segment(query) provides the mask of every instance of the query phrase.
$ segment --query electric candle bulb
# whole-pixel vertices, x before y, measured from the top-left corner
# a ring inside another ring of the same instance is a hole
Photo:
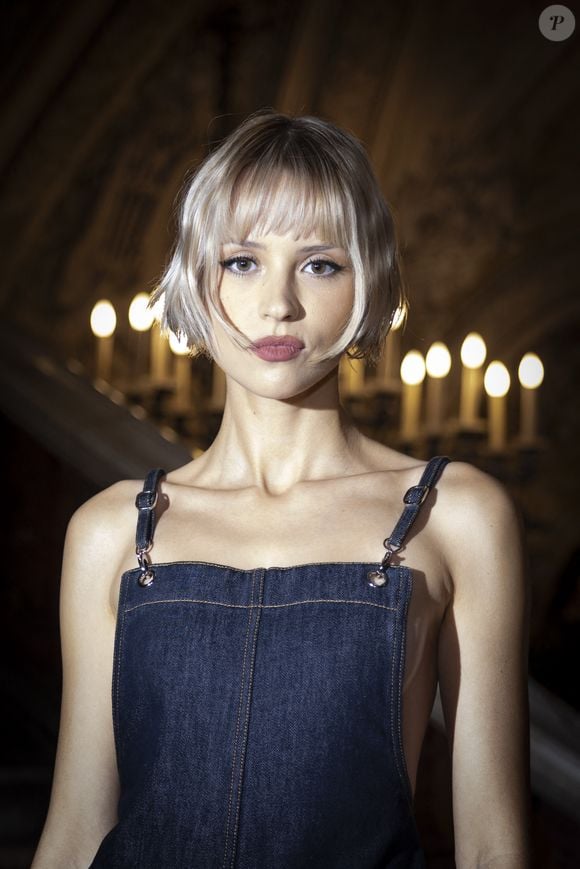
[[[481,394],[482,382],[481,368],[485,360],[487,353],[486,345],[482,337],[476,331],[467,335],[463,342],[460,355],[463,366],[461,382],[460,412],[459,416],[461,426],[466,429],[477,427],[479,414],[478,413]]]
[[[520,362],[518,373],[520,384],[520,442],[524,444],[533,444],[537,439],[537,389],[543,381],[544,375],[543,365],[539,357],[533,353],[526,353]]]
[[[96,353],[97,353],[96,368],[96,378],[109,383],[111,377],[112,367],[114,334],[117,322],[115,310],[110,301],[102,299],[94,305],[90,315],[90,327],[97,340]]]
[[[480,368],[483,364],[485,360],[487,352],[486,346],[482,336],[475,332],[472,332],[467,335],[462,344],[460,355],[463,365],[472,369]]]
[[[112,336],[116,327],[117,317],[113,306],[109,300],[100,300],[94,306],[91,312],[90,319],[90,323],[91,329],[94,335],[100,338],[106,338]]]
[[[149,295],[144,292],[139,292],[133,299],[129,307],[128,316],[130,325],[132,329],[138,332],[144,332],[151,328],[155,318],[154,311],[148,307]]]
[[[520,362],[518,373],[520,384],[527,389],[535,389],[539,387],[543,381],[544,377],[544,368],[540,358],[535,354],[530,352],[525,354]]]
[[[419,422],[421,405],[422,383],[425,377],[425,361],[420,351],[410,350],[405,356],[401,364],[400,371],[401,378],[403,382],[400,435],[404,441],[410,441],[416,439],[419,433]]]
[[[496,360],[490,363],[487,368],[484,379],[484,387],[488,397],[488,443],[491,450],[500,452],[506,445],[506,403],[505,398],[510,387],[510,375],[504,364]]]
[[[434,435],[440,433],[442,425],[443,411],[443,382],[451,367],[451,358],[448,348],[443,342],[437,341],[432,344],[426,356],[426,367],[429,378],[427,385],[427,407],[426,411],[427,425],[430,434]]]
[[[426,356],[426,365],[427,373],[430,377],[440,379],[445,377],[449,373],[451,366],[451,357],[447,346],[442,342],[437,341],[432,344]]]
[[[417,385],[421,384],[425,377],[426,370],[425,361],[421,353],[415,350],[411,350],[405,356],[401,364],[400,372],[404,385]]]
[[[494,397],[504,397],[510,389],[510,376],[508,370],[502,362],[494,361],[488,365],[484,379],[484,387],[488,395]]]

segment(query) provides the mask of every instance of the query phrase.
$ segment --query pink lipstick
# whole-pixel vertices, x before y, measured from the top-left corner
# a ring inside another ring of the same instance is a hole
[[[268,336],[254,341],[250,348],[261,358],[267,361],[287,361],[297,356],[304,347],[303,341],[293,336]]]

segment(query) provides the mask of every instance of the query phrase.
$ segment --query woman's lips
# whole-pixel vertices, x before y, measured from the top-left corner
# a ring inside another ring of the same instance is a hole
[[[299,339],[287,337],[281,338],[272,337],[258,340],[252,344],[251,348],[256,355],[267,361],[286,361],[296,357],[305,346]]]

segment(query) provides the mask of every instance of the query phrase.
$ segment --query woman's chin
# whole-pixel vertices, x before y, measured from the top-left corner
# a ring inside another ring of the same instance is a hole
[[[281,372],[269,372],[261,377],[240,377],[239,373],[230,375],[231,379],[243,390],[256,396],[273,400],[286,401],[307,397],[315,393],[332,378],[335,368],[329,371],[310,372],[310,376],[306,376],[304,372],[297,373]]]

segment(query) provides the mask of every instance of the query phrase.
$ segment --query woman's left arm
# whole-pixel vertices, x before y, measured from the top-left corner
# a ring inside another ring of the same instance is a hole
[[[529,869],[529,732],[527,678],[529,602],[521,520],[508,494],[496,480],[465,463],[448,467],[448,486],[441,485],[441,508],[436,511],[444,525],[444,555],[453,585],[453,597],[447,609],[440,632],[438,662],[440,689],[452,760],[453,813],[455,836],[455,858],[458,869]]]

